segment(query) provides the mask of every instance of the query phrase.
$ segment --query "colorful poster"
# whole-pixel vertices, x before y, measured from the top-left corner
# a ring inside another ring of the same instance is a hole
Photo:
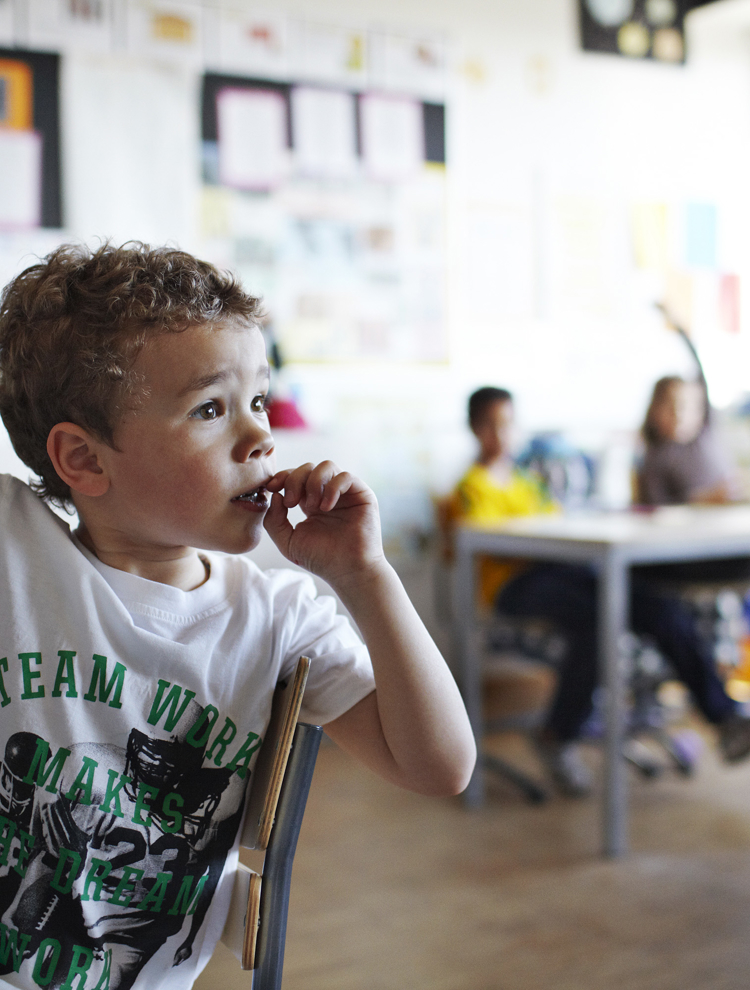
[[[0,59],[0,127],[10,128],[18,130],[30,130],[33,125],[33,74],[30,66],[24,61],[12,59]]]
[[[219,180],[221,184],[239,189],[252,190],[267,190],[277,187],[289,173],[289,153],[287,145],[287,107],[284,97],[276,91],[244,88],[227,88],[220,91],[217,99],[218,154]]]
[[[354,176],[358,166],[355,97],[350,93],[341,91],[309,87],[293,87],[291,94],[292,136],[296,172],[310,177],[338,179]]]

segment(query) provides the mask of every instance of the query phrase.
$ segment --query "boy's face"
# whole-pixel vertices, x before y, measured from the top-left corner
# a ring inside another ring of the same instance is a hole
[[[154,338],[146,344],[133,366],[143,379],[144,397],[122,415],[114,434],[115,451],[108,447],[104,454],[110,485],[106,495],[109,527],[131,548],[160,555],[173,548],[193,547],[241,554],[258,544],[269,497],[263,486],[275,472],[274,448],[264,404],[268,388],[268,367],[262,335],[256,328],[234,323],[219,328],[194,327]]]
[[[480,459],[485,462],[493,461],[511,455],[514,420],[513,402],[500,400],[488,405],[480,416],[479,421],[475,423],[473,430],[480,444]]]

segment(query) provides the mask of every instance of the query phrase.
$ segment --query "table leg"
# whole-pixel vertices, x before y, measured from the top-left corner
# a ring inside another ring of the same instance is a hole
[[[475,561],[471,549],[463,546],[459,537],[453,574],[452,603],[452,623],[454,639],[454,654],[457,660],[457,679],[479,750],[481,745],[482,733],[481,658],[479,654],[476,633],[475,608]],[[463,793],[464,804],[470,807],[478,807],[484,802],[484,782],[480,758],[478,758],[471,780]]]
[[[628,849],[627,824],[627,781],[625,764],[622,754],[625,731],[626,703],[626,681],[622,667],[622,641],[627,628],[629,592],[629,571],[627,565],[611,550],[603,559],[599,576],[599,631],[601,676],[605,697],[605,755],[603,851],[606,856],[615,857],[625,854]]]

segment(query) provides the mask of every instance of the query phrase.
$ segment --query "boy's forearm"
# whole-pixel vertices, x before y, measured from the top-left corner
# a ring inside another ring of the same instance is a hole
[[[373,766],[394,781],[410,789],[428,793],[457,793],[467,785],[476,757],[475,743],[466,712],[453,676],[417,614],[393,568],[385,561],[367,573],[335,588],[359,628],[370,653],[375,674],[377,714],[384,745],[379,762],[393,761],[391,766]]]

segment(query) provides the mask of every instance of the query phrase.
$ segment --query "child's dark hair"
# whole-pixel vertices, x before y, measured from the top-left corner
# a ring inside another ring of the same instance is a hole
[[[468,403],[468,415],[469,425],[473,431],[481,420],[489,407],[499,402],[512,402],[513,398],[511,393],[506,389],[488,386],[476,390],[470,397]]]
[[[93,251],[84,246],[64,245],[52,252],[42,262],[26,269],[7,285],[0,300],[0,413],[17,454],[41,479],[33,487],[40,497],[62,505],[70,503],[70,490],[55,471],[45,448],[49,432],[56,423],[68,421],[86,429],[110,446],[114,446],[114,427],[127,399],[139,396],[139,385],[131,366],[148,339],[166,333],[180,332],[194,325],[217,326],[232,319],[252,324],[259,316],[259,300],[245,293],[232,276],[181,251],[131,242],[119,247],[106,244]]]

